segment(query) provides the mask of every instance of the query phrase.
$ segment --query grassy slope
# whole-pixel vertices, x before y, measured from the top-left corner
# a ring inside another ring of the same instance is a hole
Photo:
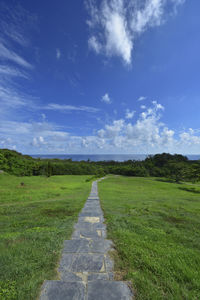
[[[1,275],[0,280],[1,285],[0,294],[0,299],[14,299],[27,300],[36,299],[39,288],[44,279],[52,279],[57,277],[55,271],[64,239],[69,239],[73,229],[73,225],[81,208],[86,200],[90,190],[91,183],[85,182],[87,176],[54,176],[49,178],[41,177],[17,177],[0,174],[0,221],[2,225],[0,235],[1,242],[0,254]],[[24,186],[19,185],[24,182]]]
[[[200,187],[196,186],[169,183],[158,181],[152,178],[140,178],[114,177],[114,176],[99,183],[99,189],[102,205],[105,215],[108,228],[108,235],[115,243],[118,256],[115,253],[115,262],[116,270],[120,271],[122,278],[132,281],[136,294],[136,298],[144,300],[147,299],[200,299]]]

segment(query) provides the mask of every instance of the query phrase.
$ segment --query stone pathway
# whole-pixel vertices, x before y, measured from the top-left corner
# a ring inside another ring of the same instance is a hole
[[[84,207],[79,215],[78,223],[75,225],[75,229],[71,240],[66,240],[64,243],[64,247],[58,271],[60,274],[60,280],[45,281],[43,285],[40,300],[131,300],[133,296],[129,288],[125,282],[119,281],[114,281],[113,277],[113,263],[108,254],[108,251],[112,249],[112,242],[106,239],[106,227],[103,223],[103,214],[100,206],[100,202],[98,197],[97,182],[96,180],[92,185],[92,189]]]

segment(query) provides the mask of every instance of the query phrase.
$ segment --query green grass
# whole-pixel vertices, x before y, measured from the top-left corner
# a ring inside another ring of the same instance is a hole
[[[114,255],[115,261],[115,268],[120,279],[132,281],[137,300],[154,299],[171,299],[180,300],[185,299],[189,300],[200,299],[200,186],[196,185],[177,184],[159,181],[153,178],[144,178],[113,176],[99,183],[99,192],[105,216],[108,229],[108,237],[114,241],[117,250]]]
[[[0,221],[1,225],[0,238],[0,299],[6,300],[10,299],[28,300],[35,299],[38,295],[41,284],[46,279],[53,279],[57,277],[56,270],[57,264],[59,259],[64,239],[69,239],[73,230],[73,225],[77,218],[79,212],[87,198],[90,190],[91,183],[85,181],[90,176],[53,176],[49,178],[41,177],[17,177],[0,173]],[[25,186],[20,186],[22,181]]]

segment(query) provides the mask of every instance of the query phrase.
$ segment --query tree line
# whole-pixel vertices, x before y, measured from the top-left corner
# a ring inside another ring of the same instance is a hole
[[[141,161],[134,160],[130,160],[122,162],[112,161],[104,161],[94,162],[89,160],[87,161],[73,161],[70,159],[47,159],[33,158],[27,155],[23,155],[17,151],[5,149],[0,149],[0,170],[4,171],[10,174],[18,176],[34,176],[43,175],[48,177],[54,175],[88,175],[103,176],[107,174],[112,174],[128,176],[148,177],[148,176],[169,178],[171,180],[178,182],[185,180],[194,181],[200,181],[200,160],[196,161],[188,160],[188,157],[178,154],[172,155],[168,153],[165,153],[148,156],[145,160]]]

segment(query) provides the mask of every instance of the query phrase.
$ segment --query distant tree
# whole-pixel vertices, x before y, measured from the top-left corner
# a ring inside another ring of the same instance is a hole
[[[198,181],[200,181],[200,163],[196,164],[198,163],[190,165],[190,168],[189,166],[188,171],[187,178],[193,182],[194,183]]]
[[[170,162],[168,165],[169,171],[169,175],[166,177],[168,177],[177,183],[181,183],[180,182],[185,180],[187,177],[187,170],[186,166],[182,163]]]
[[[8,167],[7,164],[7,160],[3,154],[1,152],[0,155],[0,170],[2,170],[6,171]]]
[[[46,172],[46,176],[49,177],[52,175],[52,167],[50,161],[48,161],[47,164]]]

